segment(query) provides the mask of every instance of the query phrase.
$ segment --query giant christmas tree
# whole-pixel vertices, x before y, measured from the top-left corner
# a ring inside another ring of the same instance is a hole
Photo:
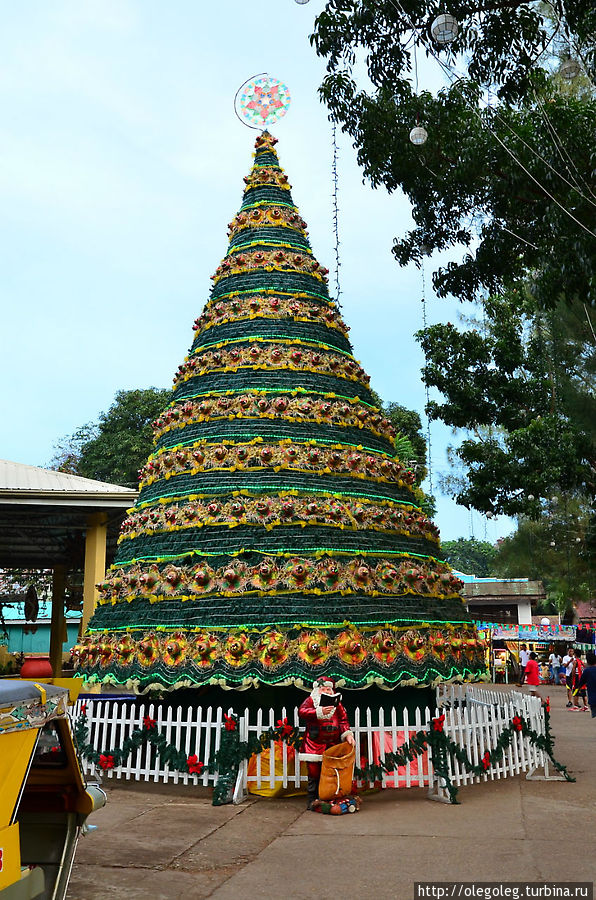
[[[123,525],[116,560],[100,588],[101,600],[78,652],[80,673],[91,679],[134,686],[137,690],[168,689],[208,683],[228,686],[307,684],[323,673],[342,680],[346,687],[421,685],[457,678],[473,678],[483,670],[483,650],[458,592],[460,584],[442,559],[437,530],[421,509],[413,474],[399,463],[393,427],[374,404],[367,376],[353,356],[345,325],[327,290],[326,270],[316,261],[273,145],[277,142],[267,131],[257,138],[254,165],[246,181],[242,206],[230,226],[228,253],[214,274],[210,299],[195,326],[195,342],[176,375],[174,400],[154,424],[155,449],[141,473],[140,497]]]

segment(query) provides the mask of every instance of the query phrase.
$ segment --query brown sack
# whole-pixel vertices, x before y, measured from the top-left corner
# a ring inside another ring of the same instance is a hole
[[[319,787],[319,799],[326,801],[332,800],[338,795],[349,795],[352,786],[355,758],[355,747],[345,742],[328,748],[323,755]]]

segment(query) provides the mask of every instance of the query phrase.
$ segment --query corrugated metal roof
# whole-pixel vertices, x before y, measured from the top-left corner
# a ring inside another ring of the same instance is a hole
[[[91,496],[101,494],[125,494],[132,495],[137,493],[133,489],[125,487],[46,469],[0,459],[0,492],[6,493],[13,492],[84,494]]]
[[[484,581],[480,583],[465,583],[462,592],[463,596],[468,599],[477,598],[511,598],[520,597],[545,598],[544,584],[540,581],[521,581],[496,579],[492,581]]]

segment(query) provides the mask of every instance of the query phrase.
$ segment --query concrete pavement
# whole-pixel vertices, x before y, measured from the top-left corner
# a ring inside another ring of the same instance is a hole
[[[369,895],[379,899],[412,898],[414,881],[585,881],[594,879],[596,848],[596,722],[589,714],[566,712],[564,688],[551,690],[553,732],[556,738],[556,756],[577,778],[577,783],[528,781],[523,777],[484,783],[459,789],[460,806],[429,802],[421,789],[390,791],[364,797],[363,808],[357,815],[334,817],[306,813],[304,797],[274,800],[253,799],[239,806],[211,807],[208,794],[193,788],[142,785],[109,787],[108,805],[92,817],[99,829],[80,842],[67,900],[179,900],[199,900],[209,897],[225,900],[281,896],[285,898],[334,898],[344,895]]]

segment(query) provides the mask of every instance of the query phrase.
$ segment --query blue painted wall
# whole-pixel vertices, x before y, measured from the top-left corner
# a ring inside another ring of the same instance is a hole
[[[48,655],[50,646],[50,622],[37,622],[37,631],[33,633],[24,633],[24,624],[7,623],[6,628],[9,635],[7,647],[9,653],[42,654]],[[79,619],[68,623],[67,627],[68,639],[63,646],[65,652],[77,643]],[[0,643],[7,643],[0,636]]]

